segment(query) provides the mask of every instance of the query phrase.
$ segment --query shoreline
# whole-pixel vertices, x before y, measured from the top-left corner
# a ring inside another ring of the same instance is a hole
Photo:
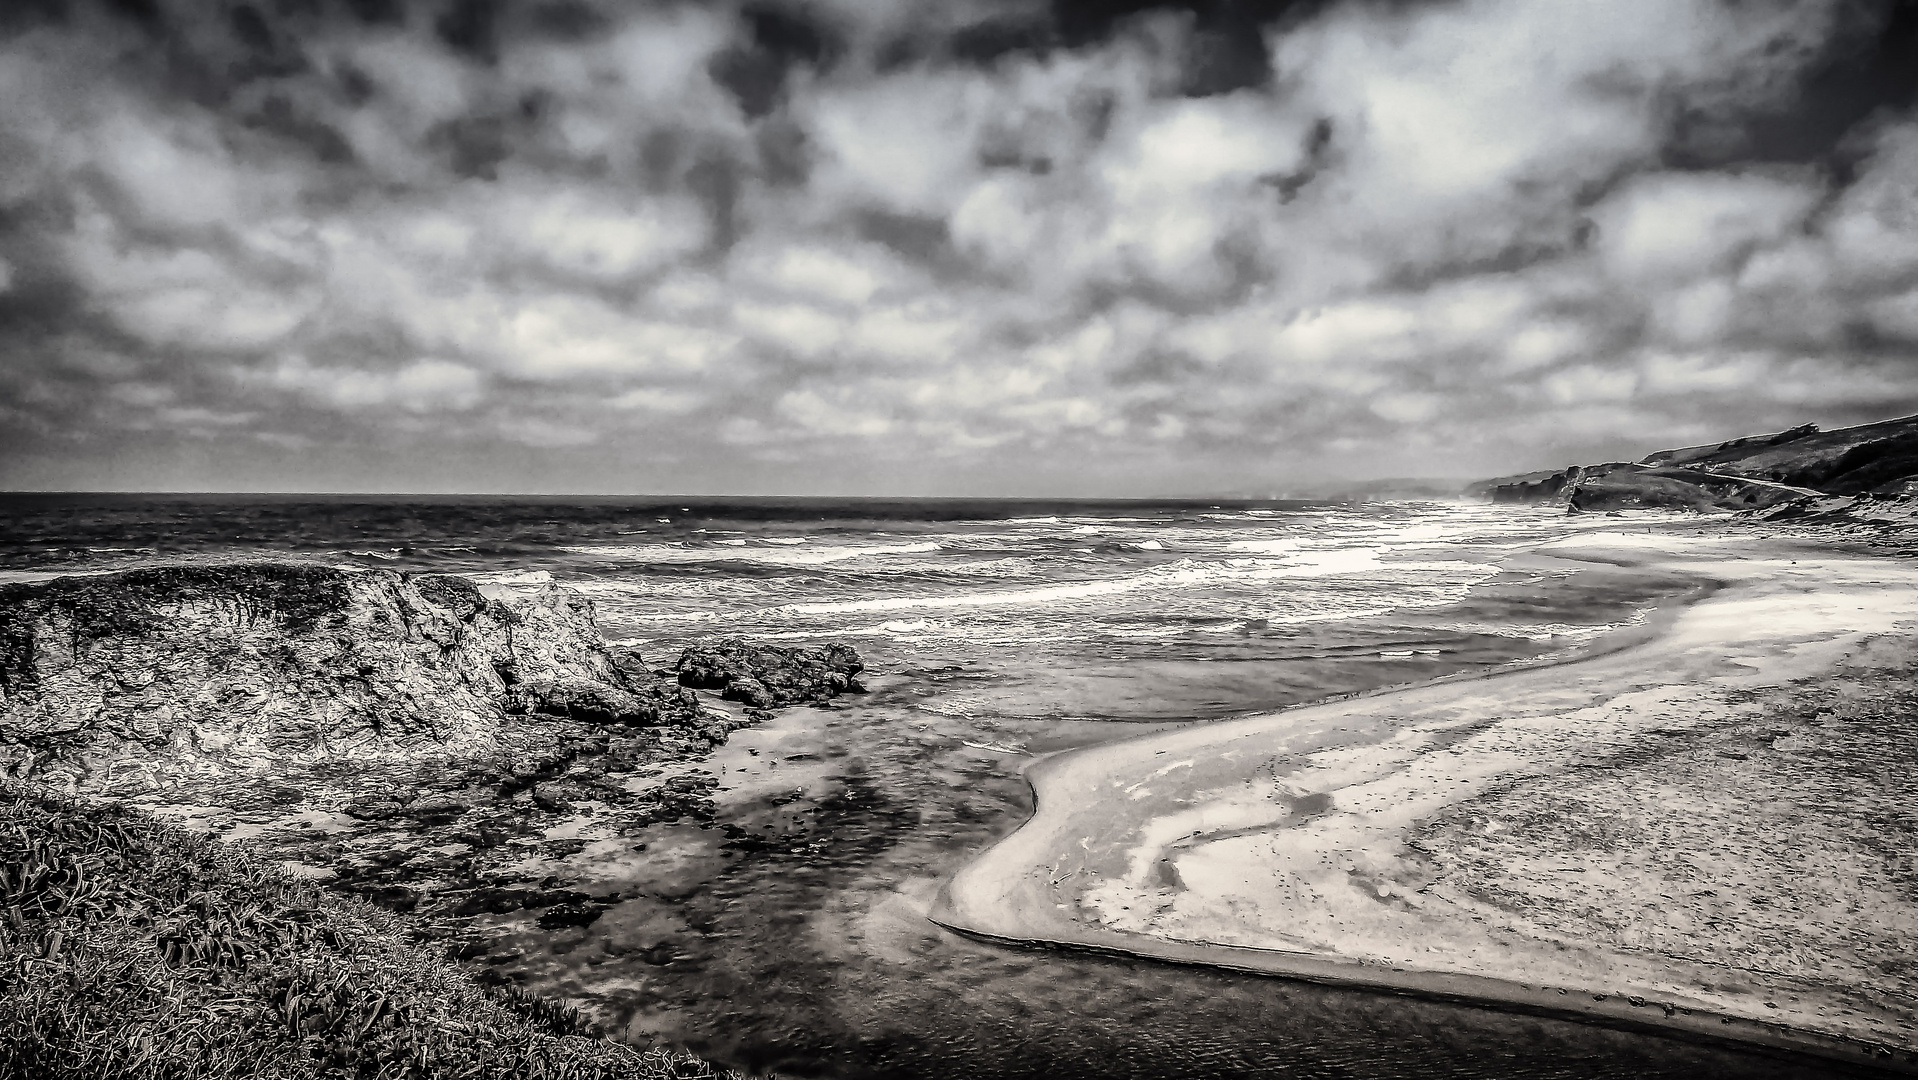
[[[1591,536],[1543,544],[1515,554],[1507,564],[1586,548],[1625,568],[1663,567],[1698,577],[1699,589],[1667,601],[1643,622],[1605,634],[1570,657],[1375,691],[1252,717],[1201,724],[1071,751],[1037,761],[1025,772],[1036,802],[1031,817],[944,883],[929,918],[954,932],[1003,944],[1079,949],[1452,1000],[1798,1053],[1902,1072],[1918,1071],[1918,1053],[1902,1008],[1886,1015],[1907,1033],[1900,1044],[1878,1017],[1864,1024],[1826,1020],[1825,1005],[1859,1006],[1863,991],[1838,993],[1799,972],[1707,971],[1692,961],[1648,963],[1609,944],[1497,924],[1500,915],[1438,877],[1413,892],[1415,862],[1438,863],[1420,842],[1443,815],[1591,764],[1576,759],[1649,737],[1645,723],[1597,723],[1543,761],[1508,752],[1504,759],[1461,751],[1493,730],[1584,710],[1619,713],[1616,701],[1693,684],[1734,684],[1742,676],[1724,670],[1729,630],[1712,619],[1794,590],[1782,569],[1754,570],[1758,563],[1790,564],[1792,577],[1822,576],[1826,591],[1858,585],[1834,566],[1879,568],[1918,585],[1918,575],[1890,560],[1837,546],[1761,537],[1670,532],[1641,536]],[[1855,645],[1874,635],[1824,618],[1759,643],[1792,656],[1769,672],[1745,664],[1743,682],[1775,686],[1828,672],[1848,654],[1833,654],[1832,639]],[[1327,934],[1352,903],[1328,870],[1315,878],[1298,870],[1310,855],[1372,862],[1346,872],[1378,881],[1378,899],[1416,910]],[[1874,625],[1881,634],[1918,616],[1918,603],[1881,591]],[[1454,768],[1421,771],[1455,790],[1435,798],[1408,785],[1406,775],[1450,754]],[[1394,793],[1424,797],[1417,807],[1343,809],[1341,803]],[[1701,731],[1718,722],[1695,686],[1664,705],[1691,706]],[[1344,768],[1342,783],[1300,782],[1327,763]],[[1188,777],[1171,793],[1149,786],[1170,770]],[[1407,733],[1446,743],[1405,754]],[[1714,985],[1756,975],[1756,994]],[[1277,785],[1269,799],[1253,798],[1254,774]],[[1504,711],[1487,722],[1459,718],[1474,707]],[[1339,740],[1332,729],[1362,728],[1367,738]],[[1343,834],[1323,823],[1358,818]],[[1674,647],[1693,661],[1671,668]],[[1591,682],[1570,695],[1558,683]],[[1702,663],[1716,644],[1720,663]]]

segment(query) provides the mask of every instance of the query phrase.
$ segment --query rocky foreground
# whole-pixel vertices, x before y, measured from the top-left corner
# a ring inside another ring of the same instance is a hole
[[[416,913],[426,935],[459,939],[478,916],[538,908],[542,926],[584,925],[619,898],[553,876],[554,861],[652,822],[710,817],[709,778],[662,776],[667,767],[699,757],[769,709],[861,691],[859,657],[847,647],[780,649],[733,641],[686,650],[673,667],[654,667],[636,652],[606,646],[586,599],[551,585],[525,595],[477,587],[464,578],[257,562],[161,567],[0,586],[0,772],[79,793],[117,797],[282,861],[294,871],[397,911]],[[742,704],[739,713],[712,704],[711,697]]]
[[[295,880],[251,853],[158,821],[121,803],[61,798],[42,789],[0,780],[0,1001],[0,1075],[19,1080],[171,1080],[291,1080],[461,1077],[470,1080],[663,1080],[716,1077],[715,1069],[685,1055],[631,1048],[590,1036],[587,1021],[572,1009],[507,988],[488,987],[411,940],[402,918]]]

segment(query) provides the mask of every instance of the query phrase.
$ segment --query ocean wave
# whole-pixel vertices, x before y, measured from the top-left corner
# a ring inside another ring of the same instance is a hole
[[[1240,560],[1211,563],[1183,560],[1163,567],[1110,579],[1020,589],[961,594],[890,597],[834,602],[785,605],[782,610],[796,614],[830,614],[848,612],[1007,606],[1017,606],[1091,598],[1150,589],[1182,589],[1228,580],[1265,580],[1361,573],[1380,568],[1377,548],[1325,551],[1296,564],[1247,566],[1229,565]]]
[[[852,559],[932,552],[942,549],[938,542],[873,546],[821,545],[805,539],[762,538],[761,542],[784,545],[773,549],[732,546],[720,548],[673,545],[588,545],[570,546],[562,549],[570,553],[626,562],[675,564],[717,562],[748,562],[784,566],[815,566]]]
[[[753,611],[729,611],[724,617],[755,621],[901,611],[1012,608],[1067,603],[1148,591],[1177,592],[1199,588],[1298,579],[1346,578],[1368,607],[1379,608],[1380,586],[1425,586],[1418,592],[1402,590],[1392,598],[1391,606],[1430,606],[1454,601],[1472,585],[1497,573],[1494,566],[1460,561],[1414,562],[1382,562],[1383,548],[1367,547],[1296,552],[1291,560],[1240,558],[1204,560],[1187,559],[1116,577],[1014,589],[793,602]],[[656,622],[702,621],[722,617],[717,612],[661,612],[634,616]],[[1346,602],[1316,589],[1310,596],[1295,597],[1298,602],[1321,608]],[[1274,612],[1281,619],[1291,619],[1293,612]],[[1449,575],[1445,580],[1431,580],[1434,574]]]
[[[552,573],[545,570],[500,570],[496,571],[473,572],[462,575],[478,584],[488,584],[521,587],[538,587],[553,583]]]
[[[791,578],[715,578],[696,580],[676,577],[664,579],[634,578],[575,579],[564,581],[566,587],[618,607],[624,602],[661,601],[680,601],[719,598],[751,600],[760,599],[789,585]]]

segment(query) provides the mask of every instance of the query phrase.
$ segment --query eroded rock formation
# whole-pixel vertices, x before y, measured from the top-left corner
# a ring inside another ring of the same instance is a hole
[[[348,571],[298,562],[164,567],[0,587],[0,766],[8,774],[141,803],[161,815],[253,848],[378,904],[421,916],[416,932],[465,940],[485,918],[540,908],[543,927],[584,926],[621,896],[567,861],[590,845],[617,853],[617,839],[655,822],[710,821],[716,779],[693,765],[737,727],[764,716],[762,709],[858,689],[859,658],[849,647],[759,649],[739,640],[687,650],[676,673],[604,644],[587,599],[552,585],[534,593],[489,595],[464,578]],[[704,703],[696,688],[711,686],[749,704],[744,716]]]
[[[696,646],[684,650],[676,665],[678,679],[682,686],[720,691],[720,697],[763,709],[824,700],[842,693],[864,691],[857,677],[864,667],[855,651],[845,645],[787,648],[757,645],[740,639],[727,639],[710,646]]]
[[[697,696],[652,677],[638,657],[608,650],[594,624],[589,601],[554,586],[520,599],[492,599],[464,578],[376,571],[352,572],[308,564],[247,564],[155,568],[0,587],[0,760],[12,774],[73,780],[101,779],[118,768],[157,773],[250,771],[318,757],[378,757],[419,751],[470,753],[497,747],[507,718],[534,712],[626,726],[693,722],[698,716]]]

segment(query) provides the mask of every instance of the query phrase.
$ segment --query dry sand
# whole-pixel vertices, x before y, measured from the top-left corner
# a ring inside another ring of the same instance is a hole
[[[1918,750],[1913,646],[1918,636],[1918,564],[1801,542],[1674,532],[1594,533],[1515,555],[1514,566],[1659,566],[1698,576],[1700,593],[1608,638],[1582,658],[1174,730],[1042,758],[1028,770],[1038,804],[1033,819],[953,877],[932,914],[944,926],[997,940],[1080,947],[1501,1004],[1798,1048],[1900,1070],[1918,1070],[1918,870],[1914,865]]]

